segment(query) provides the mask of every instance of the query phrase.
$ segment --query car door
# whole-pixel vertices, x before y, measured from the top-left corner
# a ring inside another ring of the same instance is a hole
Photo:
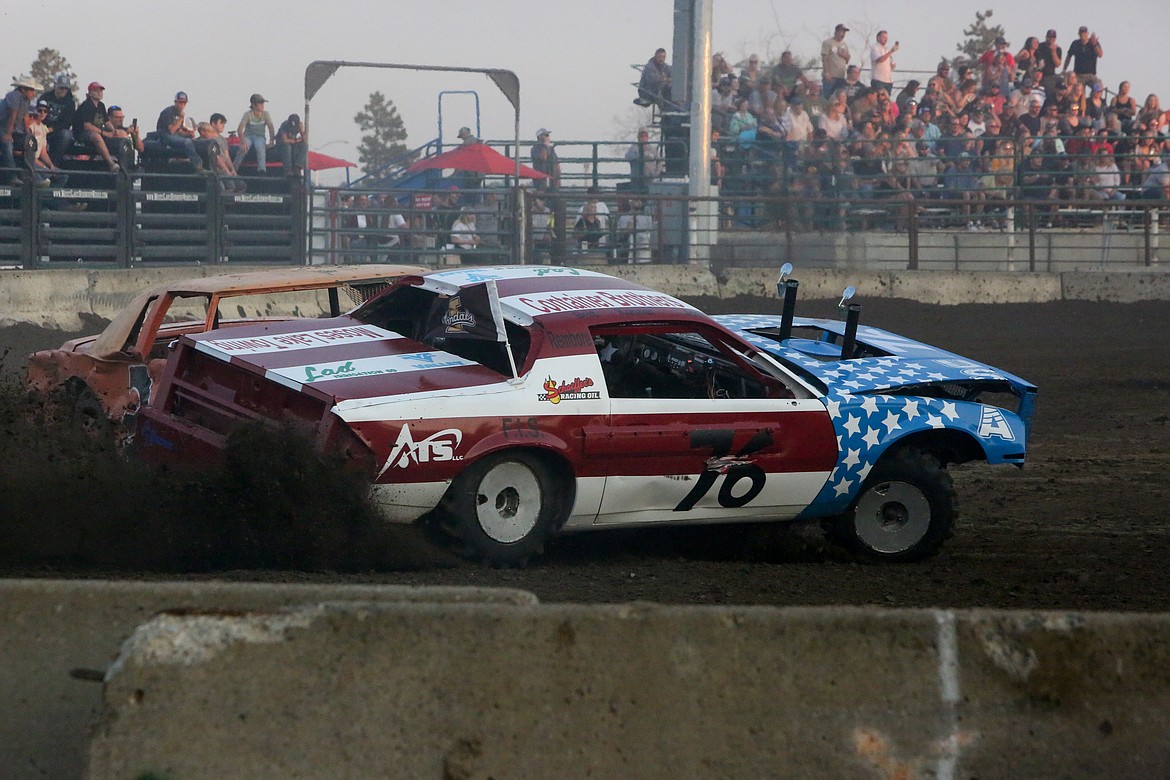
[[[593,472],[606,474],[599,524],[634,524],[648,522],[726,522],[793,517],[817,495],[837,459],[836,438],[825,406],[796,381],[764,372],[746,357],[750,347],[734,342],[723,332],[693,322],[665,323],[658,322],[593,329],[610,403],[610,413],[603,424],[585,429],[584,454]]]

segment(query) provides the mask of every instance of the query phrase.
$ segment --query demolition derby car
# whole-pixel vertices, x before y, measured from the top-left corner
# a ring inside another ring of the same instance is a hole
[[[784,316],[709,316],[679,299],[606,274],[568,268],[517,266],[439,271],[405,279],[342,318],[270,324],[183,336],[172,351],[155,404],[141,412],[136,448],[149,463],[198,466],[218,461],[233,430],[249,419],[304,425],[322,447],[368,473],[378,509],[389,522],[423,524],[453,539],[465,554],[495,565],[521,565],[556,533],[657,524],[732,523],[822,518],[834,539],[869,560],[910,561],[935,553],[952,527],[956,498],[946,466],[975,460],[1022,465],[1037,388],[1007,372],[857,322],[857,303],[845,321],[794,318],[796,282],[786,280]]]
[[[26,387],[33,393],[58,402],[76,427],[96,432],[112,428],[131,432],[139,406],[150,403],[166,361],[167,345],[180,335],[261,322],[340,314],[376,294],[397,278],[425,270],[413,266],[367,265],[287,268],[188,279],[157,286],[136,296],[110,323],[101,334],[69,340],[58,349],[38,351],[28,357]]]

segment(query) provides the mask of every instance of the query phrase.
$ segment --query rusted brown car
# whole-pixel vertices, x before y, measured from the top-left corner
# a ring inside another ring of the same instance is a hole
[[[137,295],[100,334],[66,341],[59,349],[39,351],[28,357],[27,389],[48,399],[79,428],[117,435],[134,430],[134,420],[141,405],[150,403],[165,365],[168,345],[182,335],[253,323],[338,315],[370,298],[400,276],[422,273],[426,269],[399,265],[371,264],[366,265],[295,267],[188,279],[162,285]]]

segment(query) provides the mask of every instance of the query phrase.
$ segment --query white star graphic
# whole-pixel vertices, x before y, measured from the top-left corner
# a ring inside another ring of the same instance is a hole
[[[838,497],[849,493],[852,483],[849,479],[841,479],[834,487],[835,493]]]
[[[946,375],[938,373],[928,373],[926,379],[934,381],[942,381],[946,379]]]
[[[944,402],[942,405],[941,415],[946,417],[952,421],[958,418],[958,414],[956,410],[956,405],[952,402]]]
[[[878,378],[876,373],[871,372],[867,372],[863,374],[857,374],[856,377],[857,379],[862,380],[872,381]]]
[[[945,428],[945,424],[940,417],[933,415],[928,415],[926,421],[927,425],[933,428],[940,429]]]
[[[840,413],[840,402],[836,400],[831,400],[826,402],[826,407],[831,418],[837,418]]]
[[[866,396],[860,407],[870,414],[875,414],[878,410],[877,401],[874,396]]]
[[[899,417],[897,411],[890,410],[882,424],[888,428],[890,433],[892,433],[896,430],[900,429],[900,425],[898,421]]]
[[[863,441],[871,448],[877,447],[880,441],[880,433],[878,428],[870,428],[863,437]]]
[[[919,402],[916,400],[906,400],[903,409],[903,411],[909,421],[919,416],[919,412],[918,408]]]
[[[843,428],[848,431],[853,435],[858,435],[860,432],[860,419],[854,415],[850,415],[847,421],[844,423]]]
[[[863,383],[861,383],[854,381],[847,381],[840,383],[844,386],[849,387],[853,389],[859,389],[863,387]]]
[[[921,364],[915,363],[907,363],[904,367],[909,370],[916,370],[920,371],[925,370],[925,366]]]
[[[848,469],[860,464],[860,450],[856,449],[849,449],[846,458],[842,461],[841,465]]]

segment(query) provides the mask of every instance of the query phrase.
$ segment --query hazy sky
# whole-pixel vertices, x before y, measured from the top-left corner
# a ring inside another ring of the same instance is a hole
[[[189,112],[201,121],[214,111],[225,113],[234,128],[254,91],[264,94],[276,122],[304,108],[304,70],[315,59],[505,68],[518,73],[521,85],[521,141],[527,147],[537,127],[550,127],[555,141],[626,138],[640,120],[631,102],[638,73],[629,66],[645,62],[659,45],[671,50],[673,11],[672,0],[484,0],[435,3],[398,0],[332,0],[306,12],[307,3],[201,1],[183,4],[104,0],[96,5],[67,0],[63,3],[8,2],[0,13],[0,27],[7,32],[0,60],[10,77],[25,72],[41,47],[57,48],[71,63],[82,86],[95,79],[107,85],[106,104],[118,104],[151,128],[178,89],[190,93]],[[1041,37],[1052,26],[1065,49],[1083,23],[1098,33],[1105,53],[1098,72],[1111,89],[1128,78],[1139,101],[1152,91],[1170,105],[1170,72],[1163,66],[1163,37],[1170,26],[1170,5],[1163,0],[1077,1],[1020,3],[838,0],[833,3],[768,0],[714,0],[713,47],[735,62],[753,52],[774,57],[789,47],[800,57],[815,56],[837,21],[852,28],[847,39],[858,62],[877,30],[885,29],[903,46],[895,57],[902,82],[913,70],[933,70],[940,56],[951,56],[976,11],[992,7],[1015,52],[1029,34]],[[484,138],[512,138],[512,108],[491,82],[479,75],[342,70],[312,100],[310,147],[354,160],[360,134],[352,119],[372,91],[380,90],[400,108],[413,147],[437,136],[439,92],[470,90],[477,92]],[[463,93],[443,97],[444,138],[451,140],[461,124],[474,125],[474,98]]]

